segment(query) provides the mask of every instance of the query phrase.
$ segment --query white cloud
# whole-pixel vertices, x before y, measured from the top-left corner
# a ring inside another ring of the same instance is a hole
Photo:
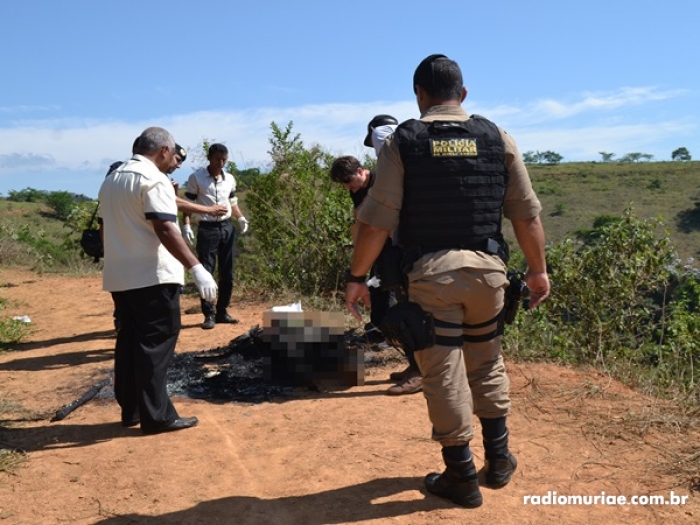
[[[11,170],[18,169],[34,169],[48,167],[54,167],[56,163],[54,159],[49,155],[39,155],[32,153],[24,154],[12,153],[10,154],[0,154],[0,169],[6,168]]]
[[[40,105],[17,105],[15,106],[0,106],[0,114],[8,114],[19,113],[23,114],[27,113],[44,112],[52,112],[57,111],[61,108],[56,105],[48,105],[44,106]]]
[[[656,87],[651,87],[624,87],[614,92],[586,92],[581,94],[579,100],[569,101],[564,101],[552,99],[541,99],[526,105],[521,111],[537,122],[542,122],[550,120],[568,118],[586,113],[599,113],[604,111],[619,110],[623,108],[642,105],[650,102],[671,99],[682,95],[688,91],[682,90],[673,90],[661,91]]]
[[[290,121],[294,122],[293,132],[300,134],[306,145],[317,143],[334,154],[350,154],[361,156],[370,151],[362,145],[368,121],[377,113],[393,114],[399,121],[419,116],[415,100],[401,101],[378,101],[373,103],[308,105],[290,108],[254,108],[247,110],[216,110],[169,116],[158,119],[128,122],[115,120],[74,119],[24,119],[0,128],[0,190],[23,186],[20,178],[30,168],[36,173],[50,173],[69,178],[76,184],[101,176],[112,161],[128,157],[133,139],[147,126],[158,125],[170,130],[178,143],[188,148],[192,154],[176,177],[182,180],[195,165],[194,151],[204,138],[224,142],[231,152],[230,158],[241,168],[267,166],[271,121],[283,127]],[[468,98],[464,105],[466,111],[483,115],[493,120],[514,136],[521,150],[551,150],[563,154],[565,161],[600,159],[599,151],[614,152],[619,155],[634,151],[650,153],[657,159],[669,158],[671,149],[685,145],[692,149],[693,139],[698,127],[694,116],[681,112],[682,117],[667,116],[679,113],[669,101],[664,107],[664,116],[654,117],[647,104],[673,99],[686,92],[679,90],[661,90],[655,87],[637,87],[602,93],[583,93],[575,100],[538,99],[520,106],[502,104],[490,105]]]

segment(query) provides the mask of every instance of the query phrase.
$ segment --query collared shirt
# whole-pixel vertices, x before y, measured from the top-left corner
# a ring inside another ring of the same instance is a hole
[[[403,197],[404,169],[398,145],[391,135],[387,138],[379,156],[376,171],[376,180],[358,211],[358,220],[385,230],[392,231],[398,226]],[[526,168],[515,142],[506,132],[499,128],[505,147],[505,159],[509,177],[506,189],[503,211],[505,217],[512,220],[523,220],[537,217],[541,210],[541,205],[534,191]],[[409,275],[410,280],[418,279],[423,275],[430,275],[465,267],[489,269],[503,269],[503,263],[498,257],[481,252],[461,250],[444,250],[444,251],[427,254],[414,264],[414,270]],[[421,121],[427,122],[438,121],[466,121],[470,118],[461,106],[432,106],[421,117]]]
[[[232,174],[225,172],[217,179],[211,175],[206,167],[203,167],[191,174],[188,180],[185,196],[190,200],[205,206],[219,205],[223,205],[227,206],[227,213],[220,217],[214,217],[210,215],[197,214],[198,220],[203,221],[223,222],[231,219],[231,206],[237,204],[236,189],[236,181]]]
[[[103,221],[105,259],[103,275],[103,289],[111,292],[135,289],[162,284],[184,284],[184,269],[181,263],[162,245],[153,227],[152,220],[177,221],[177,208],[174,189],[168,177],[160,171],[152,161],[140,155],[134,155],[131,160],[119,166],[105,178],[99,192],[100,209],[99,214]]]

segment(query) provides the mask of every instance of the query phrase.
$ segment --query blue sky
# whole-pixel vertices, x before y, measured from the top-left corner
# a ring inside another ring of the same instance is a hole
[[[621,156],[631,151],[652,154],[655,160],[670,160],[672,150],[684,146],[700,160],[700,74],[698,64],[700,3],[687,0],[588,0],[503,0],[499,2],[456,0],[443,2],[298,0],[294,2],[221,0],[198,2],[180,0],[2,0],[0,10],[0,194],[28,187],[52,191],[65,190],[95,197],[109,163],[128,157],[133,140],[146,126],[159,125],[171,130],[177,142],[194,152],[205,138],[226,143],[238,168],[267,167],[271,121],[284,125],[291,120],[307,146],[316,142],[334,154],[362,155],[370,151],[362,146],[367,123],[375,114],[389,113],[401,120],[418,116],[411,83],[414,68],[427,55],[441,52],[460,63],[468,93],[464,108],[493,120],[515,138],[522,152],[553,150],[569,161],[601,160],[600,150]],[[182,182],[200,162],[192,155],[174,177]]]

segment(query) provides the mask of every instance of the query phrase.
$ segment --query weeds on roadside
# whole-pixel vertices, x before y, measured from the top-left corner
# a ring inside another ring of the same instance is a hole
[[[700,329],[700,271],[679,261],[666,233],[659,235],[660,220],[639,220],[630,208],[616,221],[605,220],[578,240],[569,239],[546,249],[552,290],[550,298],[534,311],[521,312],[513,325],[506,329],[504,344],[507,353],[516,359],[535,360],[541,359],[580,364],[590,364],[629,384],[653,394],[683,399],[692,404],[700,402],[700,343],[696,340]]]
[[[8,474],[14,473],[18,467],[28,459],[27,454],[23,451],[16,449],[0,448],[0,472],[4,472]]]
[[[20,320],[13,319],[6,315],[3,315],[3,311],[5,310],[7,299],[0,297],[0,350],[7,348],[10,345],[22,342],[32,331],[28,324]]]

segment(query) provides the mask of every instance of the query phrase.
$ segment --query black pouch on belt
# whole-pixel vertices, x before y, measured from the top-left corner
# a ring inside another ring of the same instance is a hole
[[[414,302],[400,302],[388,310],[379,328],[385,338],[392,346],[396,346],[409,351],[419,351],[434,345],[435,337],[434,320],[432,314],[423,310],[420,305]]]

